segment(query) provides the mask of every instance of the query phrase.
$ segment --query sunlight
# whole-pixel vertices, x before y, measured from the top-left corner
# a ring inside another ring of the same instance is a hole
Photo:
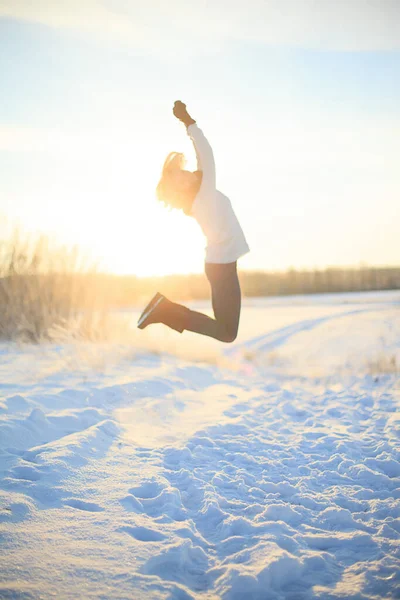
[[[113,173],[110,185],[111,192],[103,191],[103,203],[113,206],[111,211],[99,211],[96,228],[91,244],[97,255],[101,257],[107,269],[118,274],[127,274],[131,273],[141,276],[164,275],[175,273],[200,272],[203,268],[205,240],[196,222],[179,211],[168,209],[157,201],[155,191],[163,161],[169,148],[177,147],[170,144],[158,145],[144,136],[143,140],[135,140],[135,146],[128,148],[122,138],[116,146],[120,151],[113,156],[113,163],[118,166]],[[134,164],[134,176],[131,175]]]
[[[176,211],[169,211],[160,205],[155,205],[155,199],[150,199],[148,205],[142,212],[141,217],[144,221],[134,223],[134,217],[138,213],[134,204],[124,217],[128,221],[132,221],[131,228],[121,223],[118,229],[113,232],[104,245],[104,239],[93,240],[93,247],[97,246],[97,254],[103,257],[104,264],[107,269],[117,274],[134,274],[140,276],[167,275],[174,273],[180,273],[199,272],[203,267],[203,248],[205,243],[194,222]]]
[[[36,171],[36,187],[21,184],[19,211],[14,213],[11,201],[9,217],[18,221],[21,208],[31,231],[48,233],[60,242],[72,245],[77,244],[105,270],[118,274],[134,274],[140,276],[165,275],[175,273],[199,272],[203,270],[205,240],[196,222],[178,211],[170,211],[157,201],[155,190],[164,159],[171,149],[183,150],[188,157],[188,168],[194,168],[192,149],[184,133],[178,127],[176,134],[152,137],[144,127],[133,131],[96,130],[76,138],[55,132],[41,140],[31,131],[23,133],[34,150],[45,159],[46,172]],[[55,153],[63,157],[62,169],[52,169],[52,157]]]

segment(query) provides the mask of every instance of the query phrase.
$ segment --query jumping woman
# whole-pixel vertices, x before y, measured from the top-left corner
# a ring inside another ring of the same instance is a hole
[[[138,321],[138,328],[143,329],[152,323],[162,323],[181,333],[186,330],[209,336],[223,342],[233,342],[237,336],[241,307],[241,292],[237,272],[237,260],[249,251],[245,237],[228,198],[216,189],[216,176],[214,158],[212,148],[194,119],[187,112],[186,105],[176,100],[173,110],[174,116],[186,125],[187,132],[193,143],[196,153],[198,170],[194,172],[184,170],[184,154],[173,152],[169,154],[165,161],[157,188],[157,198],[168,206],[182,210],[186,215],[194,217],[199,224],[207,240],[205,263],[205,272],[211,287],[214,319],[171,301],[158,292],[146,307]]]

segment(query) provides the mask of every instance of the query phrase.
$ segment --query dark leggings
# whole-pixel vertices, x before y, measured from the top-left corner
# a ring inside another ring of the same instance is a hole
[[[241,293],[239,281],[237,273],[237,262],[224,264],[205,263],[205,272],[210,284],[212,293],[212,305],[215,319],[208,316],[173,303],[175,308],[170,312],[182,315],[183,318],[181,330],[183,329],[211,337],[224,342],[232,342],[236,339],[238,330],[241,307]],[[166,322],[167,325],[174,326],[171,322]]]

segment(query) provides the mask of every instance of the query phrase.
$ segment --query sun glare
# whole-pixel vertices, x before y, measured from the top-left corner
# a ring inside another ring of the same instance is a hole
[[[157,200],[155,191],[164,158],[163,152],[158,152],[155,161],[137,160],[132,164],[140,164],[140,173],[135,172],[135,176],[119,183],[117,187],[115,205],[110,218],[115,224],[108,239],[103,237],[98,240],[98,248],[106,263],[106,267],[118,274],[127,274],[131,273],[141,276],[166,275],[173,273],[182,273],[197,272],[202,269],[205,241],[195,221],[176,210],[169,210]],[[110,220],[106,214],[98,229],[104,231],[109,229]],[[120,164],[124,161],[121,156]]]
[[[170,211],[157,201],[155,190],[164,160],[170,150],[183,150],[187,156],[192,150],[179,129],[176,136],[153,138],[145,131],[137,130],[135,139],[130,132],[108,132],[100,131],[81,138],[79,144],[64,137],[55,137],[47,141],[48,147],[39,149],[51,160],[51,154],[59,154],[63,159],[63,170],[54,172],[47,166],[42,187],[24,189],[24,212],[32,230],[48,233],[62,243],[77,245],[104,269],[117,274],[132,274],[140,276],[164,275],[178,273],[200,272],[203,268],[205,239],[195,221],[176,210]],[[193,157],[188,156],[188,168],[193,168]]]
[[[141,189],[135,186],[133,198],[122,207],[117,206],[108,214],[99,215],[95,229],[92,233],[90,243],[91,248],[106,270],[119,274],[134,274],[140,276],[166,275],[174,273],[198,272],[202,269],[203,257],[204,239],[195,221],[175,210],[170,211],[156,200],[155,193],[151,193],[149,184]]]
[[[130,231],[125,230],[121,237],[121,227],[108,241],[106,247],[99,241],[99,252],[104,258],[105,268],[117,274],[134,274],[140,276],[166,275],[174,273],[181,273],[198,272],[202,267],[202,247],[205,243],[200,233],[195,230],[195,223],[174,211],[169,212],[164,207],[155,205],[156,201],[152,198],[152,203],[142,213],[141,219],[134,224],[137,213],[134,203],[131,210],[125,215],[125,219],[131,220],[132,224]]]

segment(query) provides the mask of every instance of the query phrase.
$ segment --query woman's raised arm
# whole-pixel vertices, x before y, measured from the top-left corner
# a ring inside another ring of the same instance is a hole
[[[196,152],[198,170],[201,170],[203,174],[201,187],[210,192],[215,191],[216,187],[216,174],[214,156],[211,146],[201,129],[197,126],[196,121],[187,113],[186,105],[179,101],[176,101],[173,110],[173,114],[186,125],[188,134],[192,141]]]

